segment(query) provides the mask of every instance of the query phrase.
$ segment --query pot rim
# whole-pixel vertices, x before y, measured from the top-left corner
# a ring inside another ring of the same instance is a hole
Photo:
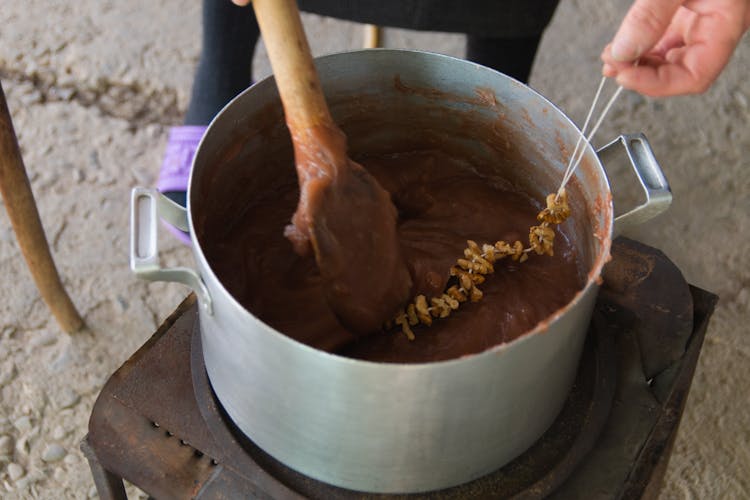
[[[209,137],[216,124],[228,110],[257,86],[265,84],[275,78],[272,74],[254,83],[236,96],[215,115],[199,143],[191,165],[187,194],[187,215],[194,255],[199,263],[200,273],[208,272],[215,282],[221,287],[221,291],[239,311],[264,332],[291,346],[308,352],[308,354],[358,366],[371,366],[380,369],[417,370],[470,362],[499,355],[524,343],[530,338],[544,333],[561,319],[565,313],[574,308],[591,289],[598,286],[603,266],[611,259],[610,252],[612,240],[614,220],[614,211],[610,185],[601,161],[590,143],[586,141],[584,157],[594,161],[582,162],[592,166],[601,176],[607,192],[599,193],[599,197],[603,197],[601,208],[604,212],[605,228],[593,228],[591,237],[599,241],[594,262],[590,267],[584,285],[569,302],[543,319],[533,328],[526,331],[513,340],[496,345],[479,352],[445,360],[411,363],[399,363],[372,361],[352,358],[318,349],[296,340],[267,324],[237,301],[235,297],[227,290],[208,262],[194,230],[191,207],[193,180],[196,161],[199,157],[205,140]],[[496,70],[456,57],[423,50],[379,48],[336,52],[316,57],[315,62],[338,58],[355,56],[360,53],[376,51],[394,53],[418,53],[432,57],[450,60],[456,64],[466,64],[479,67],[483,70],[495,73],[511,80],[534,95],[558,114],[565,124],[581,134],[580,129],[558,106],[530,86]]]

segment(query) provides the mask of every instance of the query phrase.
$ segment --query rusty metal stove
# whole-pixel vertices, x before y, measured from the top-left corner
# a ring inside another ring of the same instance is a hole
[[[613,244],[613,261],[608,265],[574,387],[558,419],[530,450],[498,471],[464,485],[418,496],[432,499],[512,498],[628,498],[657,496],[673,444],[709,320],[718,297],[687,284],[678,269],[660,251],[623,237]],[[330,486],[297,473],[265,454],[232,425],[212,393],[203,363],[195,298],[190,295],[164,322],[145,345],[112,375],[96,401],[82,448],[88,458],[100,498],[107,500],[126,498],[122,479],[128,480],[156,498],[259,498],[290,499],[407,498],[411,495],[370,495]]]

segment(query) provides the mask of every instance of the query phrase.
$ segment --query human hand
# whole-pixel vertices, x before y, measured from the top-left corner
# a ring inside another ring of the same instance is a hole
[[[625,17],[612,42],[606,46],[600,57],[604,63],[602,72],[604,76],[616,78],[617,82],[624,87],[651,96],[666,96],[701,93],[707,90],[719,75],[750,25],[750,0],[636,0]]]

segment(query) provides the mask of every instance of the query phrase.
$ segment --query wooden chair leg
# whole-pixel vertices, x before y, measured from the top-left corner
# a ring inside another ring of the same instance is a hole
[[[52,258],[23,162],[4,93],[0,82],[0,191],[21,250],[42,297],[63,330],[69,333],[79,330],[83,325],[83,321],[63,286]]]
[[[376,48],[380,47],[381,28],[379,26],[370,24],[366,24],[364,27],[363,48]]]

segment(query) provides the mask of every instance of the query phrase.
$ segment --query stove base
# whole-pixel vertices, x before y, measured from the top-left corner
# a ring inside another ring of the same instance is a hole
[[[574,388],[555,423],[527,452],[496,472],[460,486],[423,495],[419,498],[452,499],[475,498],[586,498],[593,492],[604,498],[657,497],[710,317],[717,299],[715,295],[687,285],[676,267],[659,251],[630,240],[618,239],[613,246],[613,261],[608,265]],[[96,402],[82,448],[89,460],[99,495],[103,499],[126,499],[121,479],[126,479],[156,498],[326,498],[405,498],[409,495],[367,495],[321,483],[291,470],[263,452],[232,425],[213,395],[203,364],[195,299],[191,294],[143,346],[109,379]]]

